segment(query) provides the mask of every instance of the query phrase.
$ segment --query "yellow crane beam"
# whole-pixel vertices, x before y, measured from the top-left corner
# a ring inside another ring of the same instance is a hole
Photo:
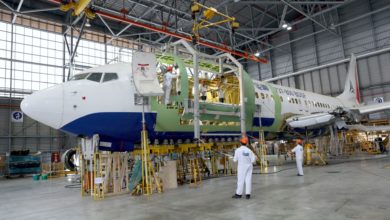
[[[73,13],[74,16],[78,16],[83,12],[85,12],[87,16],[87,17],[91,19],[94,15],[95,14],[90,12],[92,11],[86,7],[90,4],[91,0],[80,0],[76,2],[74,1],[70,1],[70,2],[66,4],[62,4],[59,9],[66,12],[72,9],[74,10]],[[91,15],[92,13],[93,15]]]
[[[77,17],[78,16],[84,11],[91,1],[92,0],[80,0],[76,3],[76,7],[74,9],[74,13]]]

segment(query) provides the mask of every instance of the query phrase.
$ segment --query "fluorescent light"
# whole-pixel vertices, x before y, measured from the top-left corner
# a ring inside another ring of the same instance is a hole
[[[282,26],[283,28],[287,28],[288,26],[285,22]]]
[[[90,20],[88,18],[85,24],[86,27],[91,27]]]
[[[291,30],[292,28],[293,27],[289,26],[288,25],[287,30]]]

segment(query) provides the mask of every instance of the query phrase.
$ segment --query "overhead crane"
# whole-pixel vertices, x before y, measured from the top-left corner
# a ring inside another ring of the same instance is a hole
[[[94,6],[90,8],[92,13],[114,21],[117,21],[136,26],[142,28],[160,33],[190,42],[194,41],[193,40],[192,35],[187,33],[181,33],[169,30],[165,26],[159,27],[141,22],[132,19],[120,12],[115,11],[98,6]],[[225,45],[217,44],[204,39],[200,39],[196,42],[200,45],[221,51],[235,56],[244,58],[255,61],[255,62],[266,63],[268,62],[268,60],[254,55],[249,53],[231,49]],[[70,9],[74,8],[79,12],[83,7],[85,12],[85,5],[86,3],[90,4],[91,0],[80,0],[84,3],[75,5],[71,7],[68,6],[64,7]],[[47,0],[50,2],[57,4],[63,4],[62,0]],[[233,22],[232,25],[233,27],[237,27],[238,23]]]

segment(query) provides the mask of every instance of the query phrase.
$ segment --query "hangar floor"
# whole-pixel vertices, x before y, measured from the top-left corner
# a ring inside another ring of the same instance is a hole
[[[299,219],[388,219],[390,215],[390,192],[389,188],[390,178],[390,157],[380,159],[359,161],[319,167],[304,167],[305,177],[296,177],[296,170],[290,165],[285,166],[283,171],[268,175],[253,175],[253,199],[232,199],[236,182],[234,177],[225,177],[204,181],[202,186],[195,188],[191,188],[187,185],[174,190],[169,190],[162,194],[155,194],[150,197],[131,197],[127,195],[108,198],[102,201],[94,201],[90,198],[81,198],[79,189],[63,188],[67,183],[65,179],[56,179],[43,182],[33,182],[31,178],[4,180],[0,179],[0,219],[136,219]]]

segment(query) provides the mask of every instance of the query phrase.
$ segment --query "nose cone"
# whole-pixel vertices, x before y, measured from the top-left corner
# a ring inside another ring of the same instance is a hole
[[[63,109],[63,85],[58,85],[46,89],[41,91],[36,92],[24,98],[21,104],[21,110],[27,115],[33,119],[56,129],[60,128],[62,123]]]

